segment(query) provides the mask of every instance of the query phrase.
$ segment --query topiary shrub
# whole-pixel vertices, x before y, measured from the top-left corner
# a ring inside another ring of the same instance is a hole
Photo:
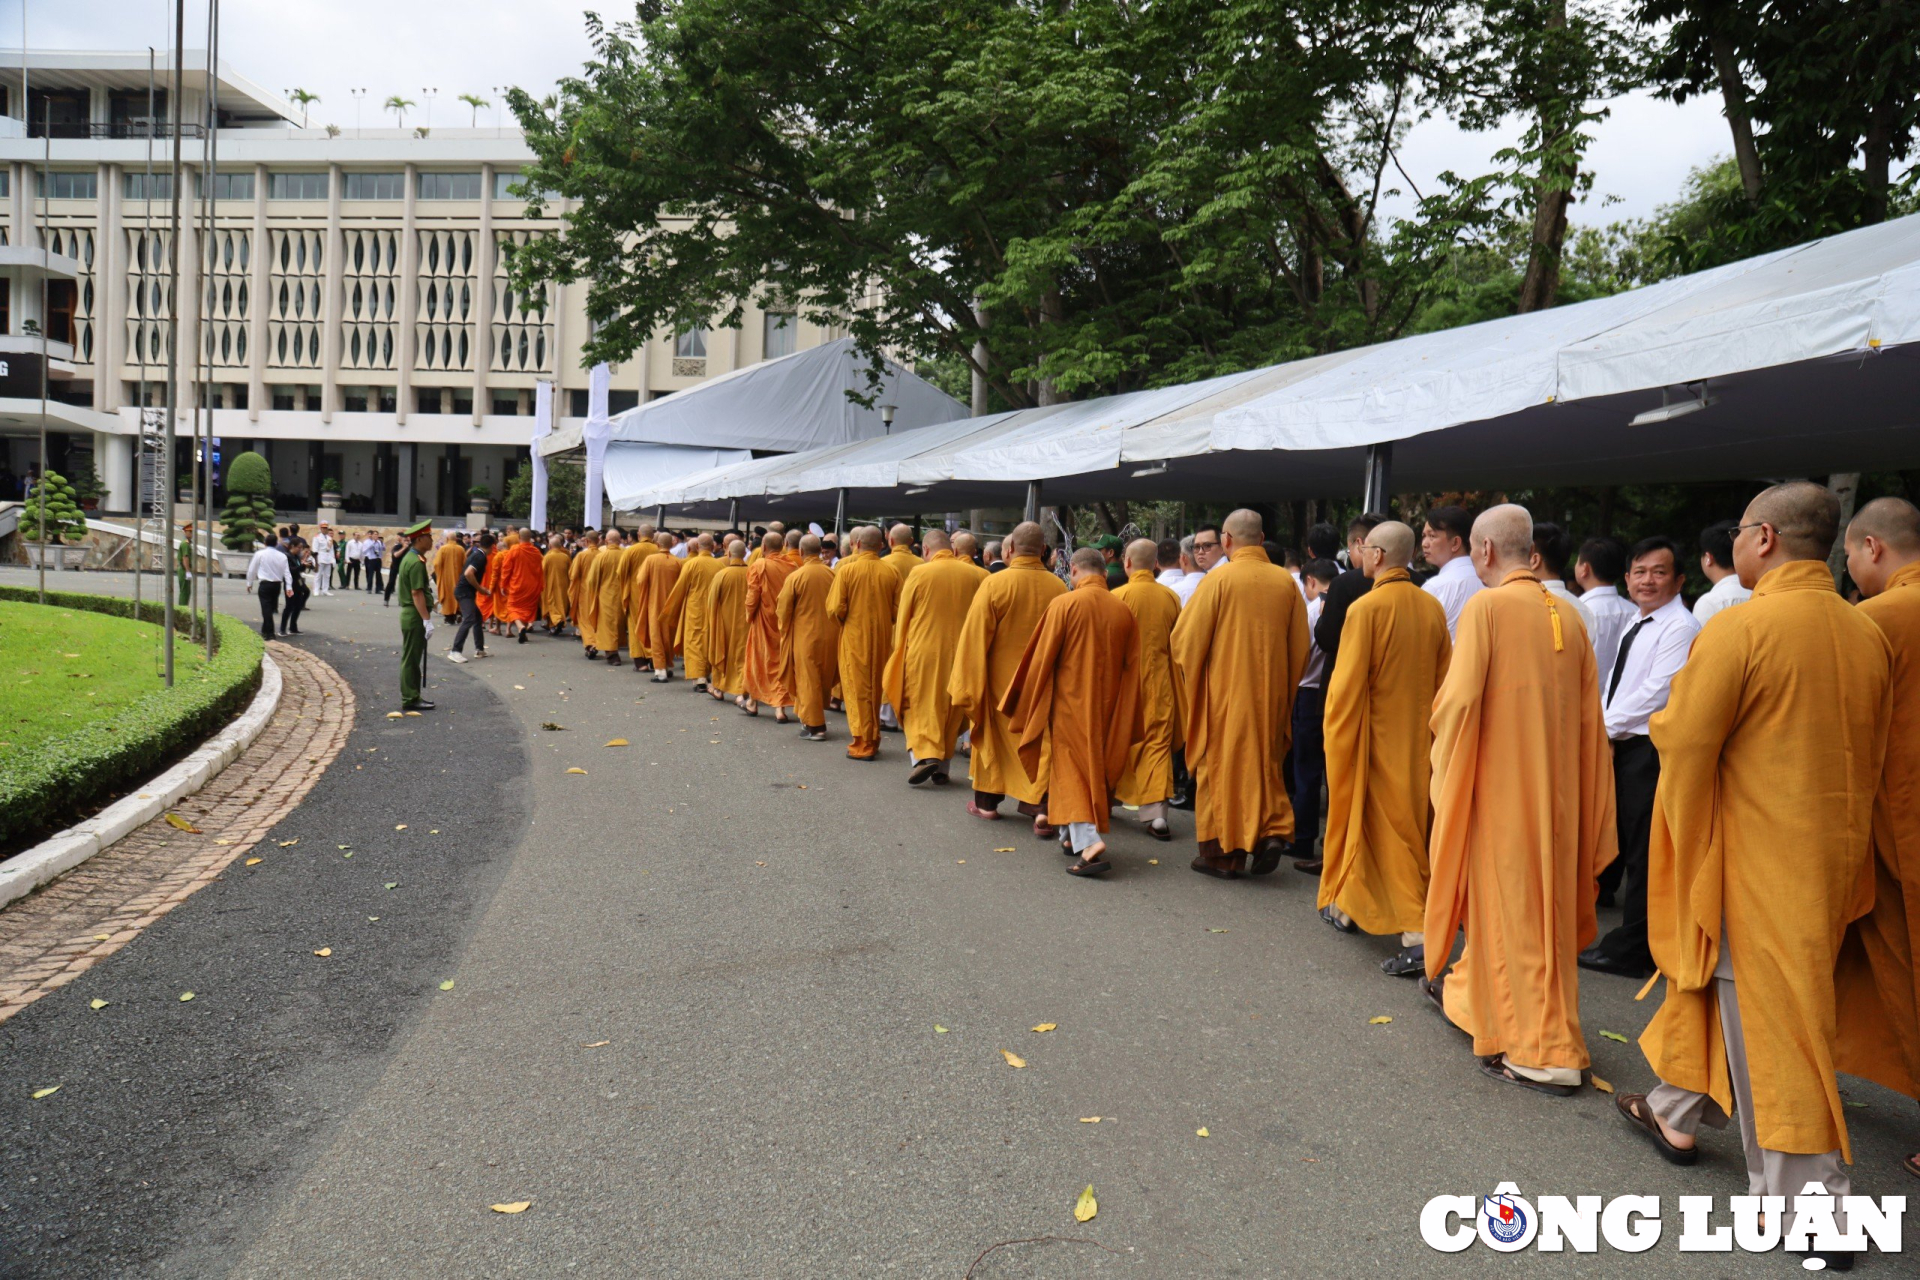
[[[78,541],[86,535],[85,517],[74,486],[58,473],[49,470],[33,489],[20,518],[19,527],[22,537],[31,542],[39,542],[42,531],[42,514],[44,510],[44,529],[46,544],[53,545],[66,541]]]
[[[226,469],[228,499],[221,516],[224,526],[222,542],[231,551],[251,550],[264,534],[273,529],[275,513],[272,495],[273,488],[270,468],[265,458],[256,452],[246,451],[235,456]]]

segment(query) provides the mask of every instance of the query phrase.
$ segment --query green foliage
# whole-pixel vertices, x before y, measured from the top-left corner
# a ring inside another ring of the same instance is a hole
[[[274,527],[275,511],[272,496],[272,478],[267,460],[257,452],[245,451],[235,456],[227,468],[226,479],[228,498],[221,515],[222,525],[221,541],[230,551],[249,551]]]
[[[469,498],[491,499],[492,491],[490,487],[484,484],[475,484],[468,489]]]
[[[322,494],[340,494],[342,487],[341,483],[337,478],[329,477],[322,480],[320,487]]]
[[[576,464],[549,459],[547,502],[548,523],[551,528],[579,524],[584,508],[584,468]],[[521,519],[531,516],[532,472],[530,467],[522,467],[508,483],[502,503],[502,513],[510,518]]]
[[[11,757],[0,765],[0,828],[9,849],[27,844],[81,818],[94,805],[158,772],[242,711],[259,685],[263,642],[251,626],[224,615],[214,615],[215,657],[184,678],[176,671],[176,686],[145,696],[110,719],[81,725],[70,733],[44,741],[33,753]],[[49,592],[46,599],[51,607],[124,615],[133,608],[127,600],[74,593]],[[0,600],[32,602],[36,592],[27,588],[0,586]],[[149,601],[141,609],[143,620],[160,625],[164,606]]]
[[[46,545],[55,545],[65,541],[77,542],[86,535],[85,515],[78,503],[78,495],[74,486],[58,473],[49,470],[33,488],[20,516],[19,531],[27,541],[40,541],[43,531]]]
[[[229,493],[272,496],[273,485],[269,464],[262,454],[251,451],[244,451],[236,455],[227,465],[225,477],[226,488]]]

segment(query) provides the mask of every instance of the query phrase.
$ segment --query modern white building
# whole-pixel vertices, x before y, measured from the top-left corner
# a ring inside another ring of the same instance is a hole
[[[508,285],[500,247],[557,232],[557,206],[535,219],[509,190],[532,157],[516,128],[304,128],[299,107],[190,49],[181,85],[184,181],[179,253],[180,391],[176,435],[192,435],[191,412],[209,403],[220,458],[251,448],[268,456],[283,510],[313,511],[327,479],[338,481],[344,509],[382,519],[465,512],[470,488],[484,485],[496,499],[527,460],[536,382],[554,380],[559,428],[586,416],[584,285],[524,294]],[[50,430],[49,465],[69,475],[91,463],[102,485],[102,511],[133,510],[141,405],[165,406],[173,81],[164,56],[150,77],[148,53],[28,52],[0,50],[0,451],[0,499],[15,497],[35,458],[41,422]],[[742,329],[662,335],[612,372],[612,413],[754,362],[827,342],[842,333],[749,304]],[[201,226],[203,149],[213,143],[212,226]],[[44,339],[50,402],[43,416],[39,383]]]

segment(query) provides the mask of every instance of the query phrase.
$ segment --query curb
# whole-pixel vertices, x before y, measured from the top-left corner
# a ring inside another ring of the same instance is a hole
[[[254,742],[279,708],[283,685],[279,667],[271,657],[263,654],[260,686],[246,711],[165,772],[148,781],[137,793],[125,797],[88,820],[63,831],[0,864],[0,908],[28,894],[99,853],[130,832],[159,817],[182,798],[200,790]]]

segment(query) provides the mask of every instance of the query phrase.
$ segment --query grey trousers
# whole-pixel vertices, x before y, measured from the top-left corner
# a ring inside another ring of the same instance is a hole
[[[1852,1193],[1850,1177],[1838,1149],[1815,1155],[1780,1152],[1759,1147],[1753,1115],[1753,1100],[1742,1024],[1734,980],[1716,979],[1716,995],[1748,1177],[1748,1194],[1787,1196],[1786,1230],[1793,1226],[1792,1199],[1810,1182],[1818,1182],[1836,1199],[1835,1219],[1843,1232],[1847,1223],[1837,1200]],[[1701,1124],[1723,1129],[1730,1119],[1709,1096],[1662,1083],[1647,1094],[1648,1107],[1670,1128],[1686,1135],[1694,1135]]]
[[[1066,823],[1071,847],[1076,854],[1102,841],[1095,823]]]

